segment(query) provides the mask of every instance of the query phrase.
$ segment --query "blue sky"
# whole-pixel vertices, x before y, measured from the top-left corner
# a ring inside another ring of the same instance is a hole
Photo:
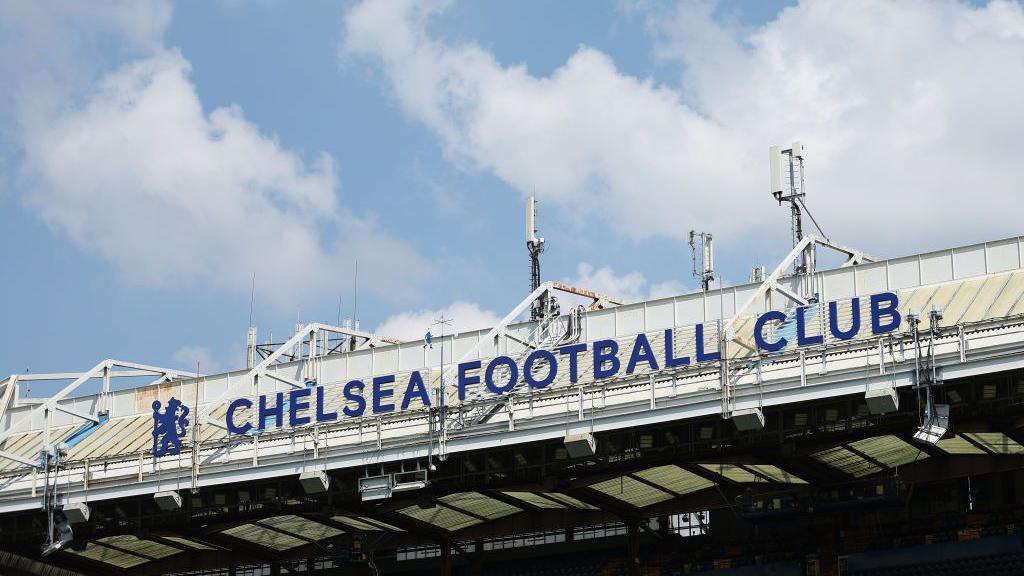
[[[788,249],[787,215],[766,194],[766,146],[801,138],[808,147],[810,204],[831,236],[886,257],[1018,234],[1020,111],[1016,103],[1024,84],[1024,18],[1020,3],[614,2],[294,3],[238,0],[212,3],[70,4],[37,8],[14,2],[0,2],[0,125],[0,215],[4,330],[0,339],[0,374],[84,369],[108,357],[161,365],[237,368],[243,361],[251,274],[256,275],[256,320],[261,338],[288,336],[296,319],[334,321],[340,296],[344,318],[352,315],[352,263],[360,259],[359,316],[364,328],[418,335],[429,318],[446,309],[468,329],[502,315],[527,293],[528,263],[522,237],[522,200],[530,192],[541,197],[541,231],[548,241],[543,275],[638,299],[692,288],[685,234],[691,227],[715,232],[718,266],[727,283],[742,282],[753,264],[773,265]],[[968,186],[975,203],[952,208]]]

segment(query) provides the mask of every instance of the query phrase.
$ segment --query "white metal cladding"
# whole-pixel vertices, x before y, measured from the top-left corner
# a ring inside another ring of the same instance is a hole
[[[926,311],[934,305],[945,309],[944,327],[996,319],[1011,320],[1024,314],[1024,273],[1021,263],[1023,237],[1006,240],[819,272],[815,272],[823,299],[844,302],[838,307],[839,325],[849,326],[851,306],[844,299],[892,290],[899,294],[901,312]],[[567,386],[565,370],[548,389],[518,396],[489,425],[467,429],[451,442],[451,450],[561,436],[568,418],[600,411],[596,429],[638,425],[649,419],[689,417],[720,412],[717,371],[696,366],[651,374],[644,363],[634,376],[591,384],[588,357],[581,357],[579,385]],[[288,384],[262,377],[255,391],[243,370],[110,393],[110,420],[72,449],[69,460],[103,467],[101,472],[90,469],[92,496],[105,494],[101,485],[137,481],[141,490],[158,473],[190,466],[189,456],[153,461],[151,401],[174,396],[195,407],[198,389],[200,409],[192,412],[193,423],[202,410],[222,419],[229,399],[290,390]],[[914,361],[909,352],[880,352],[870,336],[858,342],[839,343],[828,335],[827,313],[808,318],[808,334],[826,334],[826,345],[816,361],[784,351],[763,366],[763,386],[756,395],[749,392],[755,381],[750,374],[736,381],[736,409],[865,390],[865,386],[907,383],[906,364]],[[714,320],[728,317],[759,288],[752,284],[615,307],[584,314],[582,341],[617,338],[623,346],[639,332],[647,333],[656,352],[663,346],[665,328],[674,327],[677,355],[693,355],[694,323],[706,322],[707,350],[714,350],[717,337]],[[348,379],[396,373],[396,386],[404,386],[403,374],[419,369],[428,380],[439,377],[442,345],[446,362],[456,361],[479,344],[475,359],[517,353],[522,346],[503,338],[481,342],[489,332],[485,330],[437,339],[432,350],[415,341],[319,358],[317,372],[327,391],[328,411],[340,407],[339,386]],[[379,418],[348,419],[316,427],[317,449],[325,466],[335,467],[425,455],[425,442],[409,444],[409,437],[425,437],[426,423],[423,412],[415,410]],[[228,439],[222,429],[209,425],[201,427],[201,484],[227,482],[241,466],[257,465],[256,474],[290,473],[309,461],[308,452],[313,449],[312,428],[268,431],[258,440],[238,436]],[[1011,321],[998,328],[969,334],[971,357],[965,365],[959,342],[949,337],[936,349],[967,369],[985,370],[1014,363],[997,351],[1024,345],[1024,337]],[[37,458],[44,421],[30,406],[16,406],[8,410],[1,425],[5,431],[16,425],[1,449],[27,459]],[[0,511],[7,500],[28,498],[42,484],[22,463],[0,458]],[[750,337],[754,315],[769,308],[785,310],[790,303],[769,297],[757,303],[736,326],[737,335]],[[69,437],[83,422],[62,412],[52,412],[51,440]],[[95,395],[61,401],[59,405],[93,413],[100,399]],[[268,367],[268,371],[302,381],[302,362]],[[867,301],[861,301],[861,334],[871,334]],[[533,322],[508,326],[508,332],[525,337],[533,328]],[[733,345],[728,352],[733,358],[751,355],[747,349]],[[796,292],[798,279],[784,278],[780,282]],[[864,378],[865,370],[874,370],[875,378]],[[79,486],[85,484],[79,469]]]

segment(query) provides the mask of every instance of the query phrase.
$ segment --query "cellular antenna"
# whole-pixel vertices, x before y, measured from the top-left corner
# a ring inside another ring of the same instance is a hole
[[[793,246],[797,245],[804,237],[802,221],[802,215],[805,211],[822,237],[828,238],[810,212],[805,201],[806,193],[804,175],[804,150],[800,141],[795,141],[788,150],[778,146],[770,146],[769,151],[771,193],[780,205],[784,202],[790,203],[791,213],[791,230]],[[794,274],[803,274],[814,270],[813,252],[810,248],[801,254],[800,259],[794,263]]]
[[[691,229],[689,236],[689,245],[691,250],[692,272],[693,276],[700,279],[703,291],[707,291],[710,285],[715,279],[713,256],[713,239],[711,233],[697,232]]]
[[[247,369],[251,369],[256,365],[257,345],[257,330],[254,324],[254,308],[255,286],[255,271],[252,276],[251,285],[251,291],[249,313],[249,321],[247,335],[247,356],[246,365]]]
[[[536,224],[536,197],[531,195],[526,202],[526,239],[526,243],[531,259],[531,270],[530,293],[534,291],[541,285],[540,268],[540,254],[544,251],[545,239],[538,236]],[[531,306],[531,320],[537,320],[543,316],[547,307],[547,295],[533,302]]]

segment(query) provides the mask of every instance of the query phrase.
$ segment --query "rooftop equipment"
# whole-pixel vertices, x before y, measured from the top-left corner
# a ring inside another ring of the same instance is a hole
[[[710,233],[698,232],[691,230],[689,234],[689,245],[691,250],[692,274],[695,278],[699,278],[702,286],[702,290],[706,292],[715,278],[713,256],[713,238]],[[699,268],[698,265],[698,251],[699,253]]]

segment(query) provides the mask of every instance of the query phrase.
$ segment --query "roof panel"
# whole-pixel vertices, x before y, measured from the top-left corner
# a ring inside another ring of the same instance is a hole
[[[221,531],[221,533],[260,546],[279,551],[288,550],[308,543],[296,537],[278,532],[257,524],[245,524]]]
[[[109,544],[144,557],[160,559],[175,555],[183,552],[176,548],[151,540],[140,539],[133,535],[117,535],[98,539],[97,542]]]
[[[733,464],[723,464],[697,464],[702,468],[734,482],[747,483],[765,482],[765,479],[760,477],[745,469]]]
[[[567,509],[566,505],[550,499],[541,494],[532,492],[525,492],[507,491],[501,493],[507,496],[539,508],[548,509]]]
[[[514,514],[522,511],[522,509],[494,498],[489,497],[477,492],[466,492],[452,494],[441,497],[439,501],[474,515],[483,517],[492,520]]]
[[[988,452],[976,446],[960,436],[939,440],[937,444],[938,448],[949,454],[988,454]]]
[[[558,501],[571,507],[583,510],[598,510],[599,508],[582,501],[566,494],[558,492],[543,493],[547,497]]]
[[[802,484],[807,484],[806,481],[774,465],[760,464],[750,464],[745,467],[770,479],[779,483]]]
[[[714,486],[713,482],[703,477],[674,465],[666,465],[635,472],[635,476],[657,485],[677,494],[683,495]]]
[[[334,516],[330,519],[351,528],[362,531],[389,531],[402,532],[402,529],[374,519],[364,517]]]
[[[219,550],[220,548],[195,540],[175,535],[164,535],[156,534],[157,537],[194,550]]]
[[[284,516],[271,517],[260,520],[256,523],[290,533],[304,539],[314,540],[318,541],[337,536],[343,534],[343,531],[334,527],[301,517],[294,515],[282,515]]]
[[[437,526],[445,530],[454,531],[483,522],[481,520],[454,510],[440,506],[427,509],[420,508],[417,504],[409,507],[397,510],[397,512],[423,522]]]
[[[590,485],[589,488],[625,502],[633,506],[642,508],[654,504],[673,499],[672,495],[633,478],[628,476],[623,476]]]
[[[840,446],[821,451],[810,455],[816,460],[828,466],[855,477],[859,477],[866,476],[881,471],[883,468],[846,449],[845,447]]]
[[[869,438],[846,444],[850,447],[889,468],[911,463],[923,459],[928,458],[928,454],[916,447],[892,435]]]
[[[83,550],[76,550],[69,548],[63,548],[64,552],[70,554],[90,559],[94,561],[106,564],[120,568],[129,568],[150,562],[146,558],[112,549],[93,542],[88,542]]]
[[[1024,447],[1004,434],[997,432],[989,433],[964,433],[963,436],[995,454],[1019,454],[1024,453]]]

